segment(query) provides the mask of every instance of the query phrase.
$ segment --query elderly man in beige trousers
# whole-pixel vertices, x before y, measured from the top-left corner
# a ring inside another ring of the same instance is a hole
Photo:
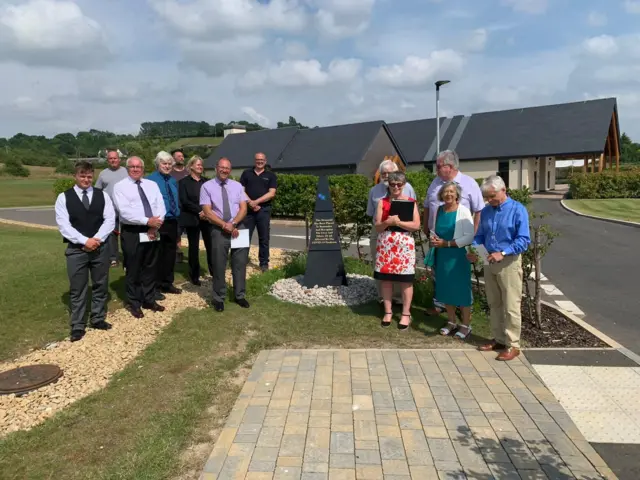
[[[370,189],[366,214],[372,218],[372,224],[374,220],[377,207],[380,200],[388,195],[388,183],[387,178],[390,173],[398,171],[398,166],[392,160],[385,160],[379,166],[380,177],[381,181]],[[370,250],[371,260],[375,263],[377,243],[377,230],[372,226],[370,240]],[[400,284],[394,282],[393,295],[393,303],[402,304],[402,297],[400,289]],[[403,195],[416,200],[416,195],[412,186],[407,182],[403,189]],[[381,282],[376,280],[380,302],[382,303]]]

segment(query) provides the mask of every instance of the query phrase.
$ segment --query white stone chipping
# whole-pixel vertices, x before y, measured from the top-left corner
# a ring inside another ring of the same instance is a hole
[[[306,288],[303,284],[303,276],[301,275],[277,281],[272,286],[270,294],[280,300],[312,307],[317,306],[354,306],[374,301],[379,297],[375,281],[371,276],[348,274],[348,286]]]

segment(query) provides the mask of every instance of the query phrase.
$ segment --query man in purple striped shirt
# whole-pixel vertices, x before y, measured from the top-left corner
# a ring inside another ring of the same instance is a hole
[[[231,163],[228,159],[223,157],[218,162],[216,168],[216,177],[206,182],[202,186],[200,194],[200,204],[203,208],[204,217],[213,225],[211,230],[212,240],[209,263],[214,265],[213,280],[213,308],[220,313],[224,310],[224,300],[226,296],[226,285],[225,274],[227,262],[230,254],[235,302],[243,308],[249,308],[249,304],[245,297],[246,269],[248,262],[249,248],[237,248],[231,249],[231,238],[238,238],[240,225],[247,212],[246,196],[243,187],[239,182],[229,179],[231,171]]]

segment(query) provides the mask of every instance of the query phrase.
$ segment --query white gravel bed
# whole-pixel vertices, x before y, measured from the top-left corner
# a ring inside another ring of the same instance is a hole
[[[283,301],[304,305],[309,307],[318,306],[354,306],[374,301],[379,297],[375,281],[371,276],[347,274],[348,286],[306,288],[303,284],[303,275],[280,280],[274,283],[270,291],[271,295]]]

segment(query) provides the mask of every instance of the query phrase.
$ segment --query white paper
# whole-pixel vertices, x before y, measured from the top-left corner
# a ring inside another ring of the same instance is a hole
[[[144,232],[143,232],[139,234],[139,241],[140,243],[144,243],[154,241],[159,241],[160,237],[160,233],[156,233],[155,239],[153,240],[150,239],[148,233]]]
[[[478,255],[482,258],[483,262],[483,264],[488,265],[489,263],[488,258],[487,258],[489,254],[487,250],[484,245],[480,244],[478,245],[474,245],[473,248],[477,251]]]
[[[238,229],[239,234],[237,238],[231,238],[231,249],[245,248],[249,248],[250,244],[249,229]]]

